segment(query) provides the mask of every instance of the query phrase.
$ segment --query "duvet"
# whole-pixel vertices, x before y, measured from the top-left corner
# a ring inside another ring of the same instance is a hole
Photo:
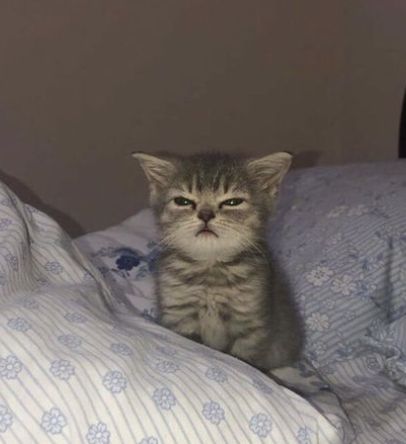
[[[178,336],[162,328],[134,307],[119,289],[107,284],[101,273],[79,250],[53,220],[37,210],[24,204],[4,185],[0,185],[0,442],[8,444],[55,443],[124,444],[217,443],[340,443],[352,434],[333,394],[327,390],[310,393],[307,399],[280,385],[253,368],[239,361]]]

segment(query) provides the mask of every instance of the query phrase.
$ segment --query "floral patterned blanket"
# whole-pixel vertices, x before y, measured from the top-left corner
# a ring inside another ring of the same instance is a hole
[[[144,238],[141,227],[122,231],[123,244],[97,249],[99,257],[112,259],[113,264],[107,270],[117,280],[107,285],[101,274],[62,231],[56,223],[44,214],[24,204],[4,185],[0,185],[0,442],[5,444],[52,443],[126,444],[239,443],[340,443],[345,437],[339,413],[320,409],[246,364],[171,333],[151,321],[152,306],[147,310],[147,286],[152,294],[148,281],[155,257],[154,244]],[[126,246],[127,238],[135,236],[146,241],[146,250]],[[320,404],[330,405],[328,400],[320,399]],[[142,302],[138,309],[134,309],[135,301]],[[106,268],[100,267],[108,280]],[[128,279],[135,274],[134,282]]]

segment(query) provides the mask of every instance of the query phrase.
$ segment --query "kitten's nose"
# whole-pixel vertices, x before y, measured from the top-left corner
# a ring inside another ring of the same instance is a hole
[[[213,211],[209,209],[202,209],[198,212],[197,217],[206,223],[210,221],[211,219],[215,218],[215,215]]]

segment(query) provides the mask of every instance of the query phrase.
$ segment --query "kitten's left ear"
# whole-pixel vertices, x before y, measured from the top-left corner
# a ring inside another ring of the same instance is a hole
[[[162,158],[140,152],[132,152],[132,157],[138,160],[148,180],[150,189],[150,198],[152,204],[159,193],[168,186],[171,178],[175,172],[175,165],[171,162]]]
[[[168,178],[174,171],[174,165],[169,161],[159,157],[140,152],[133,152],[132,157],[138,160],[148,179],[150,181],[156,182],[161,185],[165,185]]]
[[[276,194],[282,181],[290,166],[292,161],[292,155],[286,152],[277,152],[258,159],[247,161],[247,169],[250,176],[258,185],[260,189],[269,193],[270,197],[274,197]]]

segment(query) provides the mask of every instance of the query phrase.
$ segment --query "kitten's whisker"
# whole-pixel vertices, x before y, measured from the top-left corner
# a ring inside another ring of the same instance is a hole
[[[252,241],[247,237],[243,231],[238,229],[232,224],[226,222],[228,221],[222,221],[221,225],[222,227],[239,236],[241,242],[244,247],[251,249],[261,254],[259,255],[268,261],[268,256],[265,250],[260,246],[256,243]]]

